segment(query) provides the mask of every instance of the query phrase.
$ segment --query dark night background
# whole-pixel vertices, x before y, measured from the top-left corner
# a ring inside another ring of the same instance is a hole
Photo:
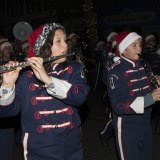
[[[0,35],[8,38],[14,41],[13,28],[15,24],[22,21],[27,22],[31,25],[33,29],[34,29],[43,23],[50,22],[58,22],[65,26],[68,33],[74,32],[82,36],[82,38],[89,37],[93,39],[104,39],[109,32],[113,31],[130,30],[139,32],[143,35],[148,34],[148,32],[156,32],[159,37],[160,13],[160,0],[136,0],[132,1],[128,0],[4,0],[0,0]],[[97,35],[94,35],[96,29],[97,31]],[[88,20],[88,24],[86,23],[86,19]]]
[[[86,41],[88,45],[91,49],[95,49],[95,44],[100,40],[105,40],[108,34],[113,31],[119,32],[125,30],[135,31],[144,36],[151,33],[156,33],[160,39],[160,0],[90,0],[0,0],[0,36],[6,37],[11,41],[17,43],[16,38],[13,33],[13,29],[16,24],[20,22],[27,22],[33,29],[35,29],[42,24],[50,22],[57,22],[62,24],[66,29],[68,34],[73,32],[79,35],[82,41]],[[83,141],[85,160],[95,160],[110,159],[116,160],[116,155],[114,141],[110,142],[109,146],[106,147],[102,146],[98,137],[98,129],[102,128],[106,122],[106,106],[102,103],[102,99],[104,87],[102,83],[98,83],[101,87],[98,86],[91,95],[87,101],[85,110],[81,109],[81,115],[84,115],[84,118],[82,117],[83,122],[88,122],[83,124]],[[155,144],[154,149],[154,160],[159,160],[160,154],[159,149],[160,143],[160,130],[157,135],[154,135],[154,142]],[[91,86],[95,87],[95,83],[97,76],[95,71],[88,76],[91,80]],[[20,160],[17,157],[20,157],[20,151],[18,150],[16,160]],[[89,69],[94,70],[96,65],[92,65]],[[91,58],[89,53],[94,53],[92,52],[87,52],[89,61]],[[19,31],[24,30],[20,26]],[[20,45],[20,41],[17,44]]]

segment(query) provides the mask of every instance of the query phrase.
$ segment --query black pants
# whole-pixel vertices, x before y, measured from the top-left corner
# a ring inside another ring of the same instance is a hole
[[[12,128],[8,128],[10,129],[0,129],[0,160],[11,160],[15,159],[12,157],[14,157],[13,153],[14,145],[14,129]]]

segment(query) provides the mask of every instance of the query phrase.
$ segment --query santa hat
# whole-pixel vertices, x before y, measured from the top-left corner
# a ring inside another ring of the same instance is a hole
[[[111,46],[112,44],[112,48],[115,48],[116,46],[116,42],[117,41],[113,40]]]
[[[118,52],[121,56],[122,54],[126,48],[136,40],[140,38],[141,39],[142,39],[140,35],[139,35],[135,32],[122,32],[120,33],[114,37],[116,41],[116,56],[118,56]]]
[[[52,30],[55,30],[60,28],[64,30],[64,27],[61,25],[57,23],[47,23],[49,24],[42,25],[33,31],[30,35],[28,39],[29,46],[28,55],[26,56],[31,57],[37,55],[41,54],[40,53],[41,48],[44,44],[45,43],[48,36]]]
[[[110,41],[114,36],[118,34],[119,33],[113,32],[111,32],[107,37],[107,42],[111,42]]]
[[[153,38],[156,38],[155,35],[151,34],[145,37],[145,42]]]
[[[8,39],[4,38],[0,38],[0,44],[2,44],[4,42],[8,41]]]
[[[4,42],[0,45],[0,49],[1,51],[6,47],[11,47],[12,50],[12,45],[7,41],[5,42]]]

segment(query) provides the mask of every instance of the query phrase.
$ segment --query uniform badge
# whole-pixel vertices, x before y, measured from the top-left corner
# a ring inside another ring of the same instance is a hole
[[[88,71],[84,68],[83,69],[81,72],[81,78],[86,79],[86,75],[84,74]]]
[[[113,89],[115,89],[114,79],[118,80],[118,76],[114,74],[111,74],[110,78],[109,79],[110,88]]]

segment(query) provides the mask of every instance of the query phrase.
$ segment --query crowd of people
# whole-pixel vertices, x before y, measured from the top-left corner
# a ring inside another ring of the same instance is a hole
[[[150,34],[143,38],[139,33],[131,31],[116,32],[112,32],[108,34],[105,40],[99,40],[96,45],[93,53],[89,53],[88,45],[80,39],[80,35],[74,33],[68,34],[63,26],[57,23],[47,23],[40,26],[31,33],[27,41],[22,43],[20,51],[16,51],[16,47],[4,37],[0,37],[0,62],[1,66],[9,67],[12,65],[17,65],[16,69],[1,74],[0,101],[0,139],[1,143],[0,150],[0,159],[13,160],[13,151],[16,132],[18,135],[18,143],[23,147],[25,160],[45,160],[49,159],[66,160],[83,160],[83,148],[81,142],[81,116],[79,113],[80,108],[85,102],[90,91],[95,92],[99,82],[104,84],[104,95],[102,99],[106,107],[106,114],[107,122],[99,132],[99,136],[105,145],[112,135],[114,136],[119,157],[122,160],[152,160],[152,139],[151,120],[160,113],[158,107],[160,99],[160,79],[159,75],[160,51],[158,38],[154,34]],[[59,56],[61,57],[52,61],[48,60],[45,64],[43,59]],[[17,64],[24,61],[27,62],[29,67],[24,68]],[[71,52],[75,52],[75,56],[67,56]],[[158,122],[157,129],[160,127]]]

